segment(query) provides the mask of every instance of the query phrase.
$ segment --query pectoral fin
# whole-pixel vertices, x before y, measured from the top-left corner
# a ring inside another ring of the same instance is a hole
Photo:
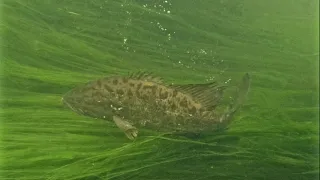
[[[125,135],[130,139],[133,140],[137,137],[138,133],[138,129],[133,126],[128,122],[121,118],[117,116],[113,116],[113,120],[119,128],[123,131],[124,131]]]

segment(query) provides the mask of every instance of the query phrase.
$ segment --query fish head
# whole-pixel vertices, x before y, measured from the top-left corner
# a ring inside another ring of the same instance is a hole
[[[66,93],[61,99],[62,104],[66,107],[79,114],[83,114],[83,109],[82,111],[83,105],[83,104],[85,101],[85,97],[80,95],[82,94],[76,89],[75,89]]]
[[[62,96],[61,101],[64,106],[70,109],[78,114],[83,115],[95,117],[109,117],[110,115],[113,111],[115,107],[112,107],[112,105],[115,105],[110,98],[111,94],[104,90],[103,95],[99,89],[94,86],[90,84],[86,85],[77,87],[71,90]]]

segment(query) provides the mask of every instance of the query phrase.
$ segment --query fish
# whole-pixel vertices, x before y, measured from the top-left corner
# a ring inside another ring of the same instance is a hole
[[[234,97],[235,101],[221,110],[222,105],[221,100],[227,87],[224,83],[210,82],[199,84],[165,84],[163,79],[149,72],[139,72],[141,71],[125,75],[114,75],[100,78],[78,86],[64,94],[62,97],[63,104],[73,111],[81,115],[85,116],[113,121],[118,128],[123,131],[127,138],[133,140],[137,138],[140,129],[144,128],[153,130],[158,132],[173,133],[200,133],[206,131],[215,131],[221,128],[227,127],[230,123],[234,115],[240,108],[245,101],[249,90],[251,80],[249,74],[246,72],[238,86],[238,90]]]

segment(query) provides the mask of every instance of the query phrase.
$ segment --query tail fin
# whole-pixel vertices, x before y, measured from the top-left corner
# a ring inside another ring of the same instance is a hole
[[[238,91],[236,98],[235,96],[235,101],[233,105],[232,104],[230,108],[231,114],[232,114],[238,110],[245,101],[247,97],[248,92],[250,87],[251,80],[249,74],[247,73],[243,76],[242,81],[238,88],[239,88]]]
[[[226,110],[220,119],[221,125],[222,127],[226,128],[226,127],[230,122],[231,121],[233,116],[242,105],[245,101],[249,90],[251,81],[250,77],[248,73],[246,73],[243,77],[242,81],[238,87],[238,92],[235,98],[235,102]]]

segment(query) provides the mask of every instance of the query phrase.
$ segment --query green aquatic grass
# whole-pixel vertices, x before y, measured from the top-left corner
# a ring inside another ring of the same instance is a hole
[[[1,3],[2,22],[1,27],[1,115],[1,156],[0,179],[79,179],[83,180],[104,179],[251,179],[293,179],[306,180],[318,178],[319,170],[318,136],[319,118],[318,94],[319,24],[317,1],[298,0],[293,3],[289,0],[201,1],[183,0],[167,1],[125,0],[57,1],[47,0],[43,1],[5,0]],[[126,74],[140,69],[151,71],[162,77],[169,83],[203,83],[210,78],[224,82],[230,80],[230,85],[236,85],[246,71],[252,75],[252,84],[248,100],[237,115],[227,131],[207,133],[197,137],[186,137],[161,134],[144,129],[139,134],[139,138],[132,143],[112,122],[80,116],[63,107],[61,103],[61,96],[76,85],[102,76],[114,74]]]

